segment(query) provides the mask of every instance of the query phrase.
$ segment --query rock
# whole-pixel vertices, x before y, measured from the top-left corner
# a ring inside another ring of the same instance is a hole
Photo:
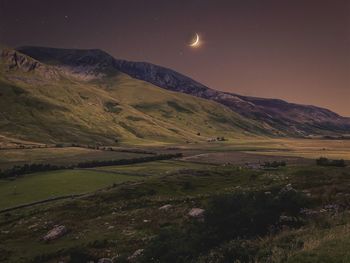
[[[202,219],[203,219],[205,211],[204,209],[198,208],[193,208],[189,211],[188,215],[193,218]]]
[[[287,192],[297,192],[292,186],[291,184],[288,184],[280,190],[279,194],[283,194]]]
[[[160,207],[159,210],[165,210],[165,211],[170,209],[171,207],[172,209],[172,205],[168,204],[165,205]]]
[[[39,227],[38,226],[38,224],[32,224],[34,225],[30,225],[28,228],[29,230],[35,228]]]
[[[140,256],[141,256],[144,250],[145,249],[139,249],[135,251],[132,255],[128,257],[128,260],[131,262],[135,262],[136,259]]]
[[[296,222],[297,220],[297,218],[289,216],[281,215],[279,219],[280,222],[283,223],[287,223]]]
[[[308,216],[317,215],[319,212],[318,211],[305,208],[303,208],[302,210],[301,208],[300,214],[303,214]]]
[[[98,263],[113,263],[112,259],[108,258],[102,258],[98,260]]]
[[[339,209],[339,206],[336,204],[328,204],[330,205],[325,205],[324,208],[326,210],[329,212],[336,213],[338,213]]]
[[[43,238],[44,241],[48,241],[55,240],[63,236],[68,232],[66,227],[62,225],[58,225],[60,226],[56,226],[47,233]]]
[[[114,226],[108,226],[107,230],[108,229],[109,230],[114,229]]]

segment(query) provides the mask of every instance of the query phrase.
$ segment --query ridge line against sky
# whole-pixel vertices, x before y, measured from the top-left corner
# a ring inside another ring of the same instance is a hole
[[[145,61],[173,69],[213,89],[251,96],[283,99],[291,102],[318,106],[330,109],[344,116],[350,116],[350,1],[344,0],[308,0],[288,0],[284,1],[270,0],[261,1],[257,0],[237,1],[227,0],[182,0],[175,1],[165,0],[133,0],[123,1],[115,0],[89,1],[75,0],[50,1],[38,0],[27,1],[13,0],[0,0],[0,42],[13,47],[27,45],[72,48],[100,48],[116,58],[137,61]],[[199,48],[191,49],[188,44],[195,33],[199,34],[203,43]]]

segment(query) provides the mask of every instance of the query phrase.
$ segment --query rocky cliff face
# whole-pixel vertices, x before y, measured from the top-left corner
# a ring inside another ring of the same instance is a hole
[[[33,58],[16,51],[16,50],[4,48],[0,50],[0,55],[1,61],[3,65],[7,71],[18,70],[19,72],[28,73],[35,71],[36,73],[49,79],[56,79],[59,77],[59,73],[53,68],[43,64]]]
[[[106,53],[100,50],[73,50],[31,47],[25,47],[18,50],[40,61],[57,65],[64,67],[68,67],[72,70],[78,72],[92,75],[96,77],[121,72],[125,73],[135,78],[148,82],[165,89],[188,94],[199,97],[218,102],[228,107],[233,111],[243,116],[261,122],[268,130],[274,130],[277,135],[298,136],[319,135],[346,134],[350,134],[350,119],[341,116],[329,110],[313,106],[295,104],[276,99],[266,99],[242,96],[237,94],[219,91],[209,88],[190,78],[170,69],[144,62],[131,62],[123,60],[118,60]]]
[[[106,76],[117,73],[117,71],[114,66],[114,58],[105,52],[97,49],[93,50],[80,50],[62,49],[39,47],[35,48],[29,47],[22,47],[17,50],[46,64],[52,65],[58,68],[67,74],[73,75],[82,79],[89,80]]]
[[[31,58],[20,53],[14,50],[8,49],[5,49],[1,50],[1,58],[9,70],[14,69],[19,69],[26,72],[32,71],[40,67],[40,63]]]

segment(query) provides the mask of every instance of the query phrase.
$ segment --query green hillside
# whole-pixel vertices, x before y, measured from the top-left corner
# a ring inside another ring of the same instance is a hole
[[[3,49],[0,66],[0,134],[9,137],[47,143],[67,142],[94,143],[110,144],[115,143],[136,143],[141,144],[159,142],[165,143],[169,142],[202,141],[212,137],[223,136],[231,138],[254,134],[258,134],[261,129],[255,122],[246,119],[217,103],[198,98],[188,95],[165,90],[143,81],[135,79],[123,73],[118,72],[105,77],[94,78],[63,68],[46,65],[20,53],[9,49]]]

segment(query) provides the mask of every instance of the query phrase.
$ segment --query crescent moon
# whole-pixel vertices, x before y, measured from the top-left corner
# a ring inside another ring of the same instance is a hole
[[[196,33],[196,38],[194,42],[189,45],[192,47],[197,47],[199,45],[200,41],[199,35]]]

